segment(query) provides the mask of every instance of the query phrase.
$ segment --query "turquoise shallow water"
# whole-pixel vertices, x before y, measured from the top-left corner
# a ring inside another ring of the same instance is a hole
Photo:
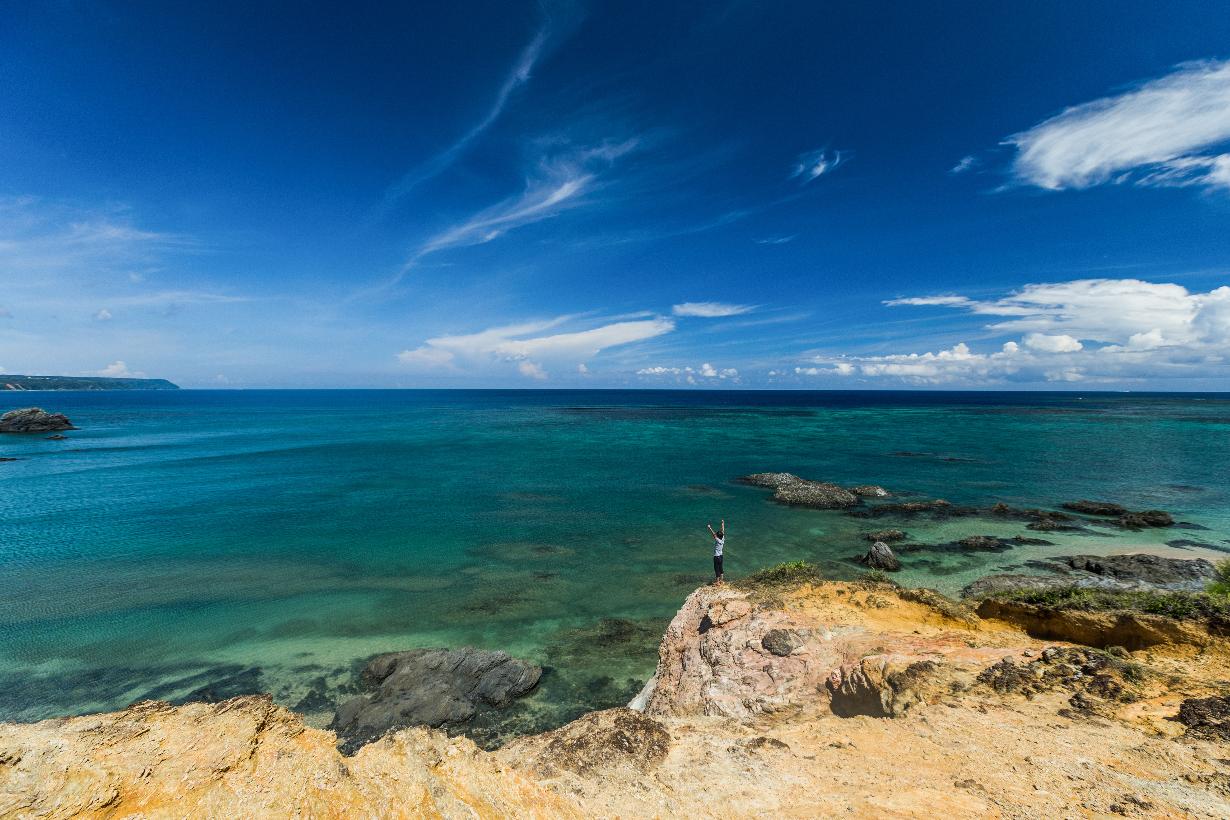
[[[550,667],[541,690],[512,714],[513,728],[540,728],[591,708],[625,701],[653,670],[657,638],[684,596],[710,574],[706,521],[728,520],[727,572],[735,576],[782,560],[811,559],[835,575],[856,575],[861,532],[898,521],[860,521],[840,513],[782,508],[732,479],[751,472],[781,470],[844,483],[879,483],[899,492],[971,504],[1052,505],[1075,498],[1105,498],[1136,508],[1162,508],[1203,529],[1046,535],[1057,544],[996,554],[922,551],[906,554],[900,580],[955,593],[971,579],[1049,554],[1126,551],[1182,538],[1230,552],[1230,396],[1218,395],[854,393],[728,393],[605,391],[185,391],[177,392],[0,394],[0,410],[34,403],[69,414],[81,428],[63,442],[30,436],[0,438],[0,481],[0,719],[23,720],[120,707],[145,696],[179,698],[207,685],[217,694],[260,688],[323,723],[357,660],[379,651],[469,644],[506,649]],[[960,519],[902,524],[918,542],[942,542],[973,534],[1017,534],[1021,524]]]

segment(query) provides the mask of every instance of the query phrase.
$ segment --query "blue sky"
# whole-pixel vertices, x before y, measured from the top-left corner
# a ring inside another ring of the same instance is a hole
[[[1230,374],[1230,14],[1209,3],[531,3],[312,4],[0,3],[0,371],[26,373],[149,374],[197,387],[630,387],[1227,389]]]

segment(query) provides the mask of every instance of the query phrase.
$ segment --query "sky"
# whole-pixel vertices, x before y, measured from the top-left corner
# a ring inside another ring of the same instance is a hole
[[[166,377],[185,387],[628,387],[645,388],[1230,390],[1230,15],[1216,2],[1146,2],[597,2],[303,3],[0,2],[0,373]]]

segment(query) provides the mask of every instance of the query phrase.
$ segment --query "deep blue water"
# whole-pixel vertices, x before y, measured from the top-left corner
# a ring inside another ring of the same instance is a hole
[[[0,719],[23,719],[120,707],[143,696],[182,697],[205,683],[269,690],[291,707],[312,691],[334,698],[357,660],[376,652],[420,646],[473,644],[509,650],[552,668],[524,716],[527,727],[623,700],[653,669],[657,636],[680,602],[710,571],[706,522],[728,521],[727,571],[735,576],[782,560],[809,559],[836,575],[853,575],[867,523],[842,514],[777,507],[762,490],[733,483],[740,474],[772,470],[972,504],[1052,505],[1075,498],[1106,498],[1137,508],[1163,508],[1204,529],[1055,536],[1056,545],[997,554],[909,553],[901,580],[954,592],[974,577],[1047,554],[1122,551],[1184,537],[1230,551],[1230,395],[881,392],[445,391],[182,391],[0,394],[0,409],[36,404],[68,414],[80,428],[62,442],[35,436],[1,437],[0,482]],[[1021,525],[961,518],[947,523],[903,522],[916,541],[939,542],[971,534],[1015,534]],[[328,708],[316,700],[312,719],[328,720]]]

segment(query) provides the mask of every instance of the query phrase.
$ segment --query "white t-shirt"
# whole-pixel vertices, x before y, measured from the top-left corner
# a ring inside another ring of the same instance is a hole
[[[714,553],[714,557],[720,557],[723,555],[724,543],[724,536],[715,536]]]

